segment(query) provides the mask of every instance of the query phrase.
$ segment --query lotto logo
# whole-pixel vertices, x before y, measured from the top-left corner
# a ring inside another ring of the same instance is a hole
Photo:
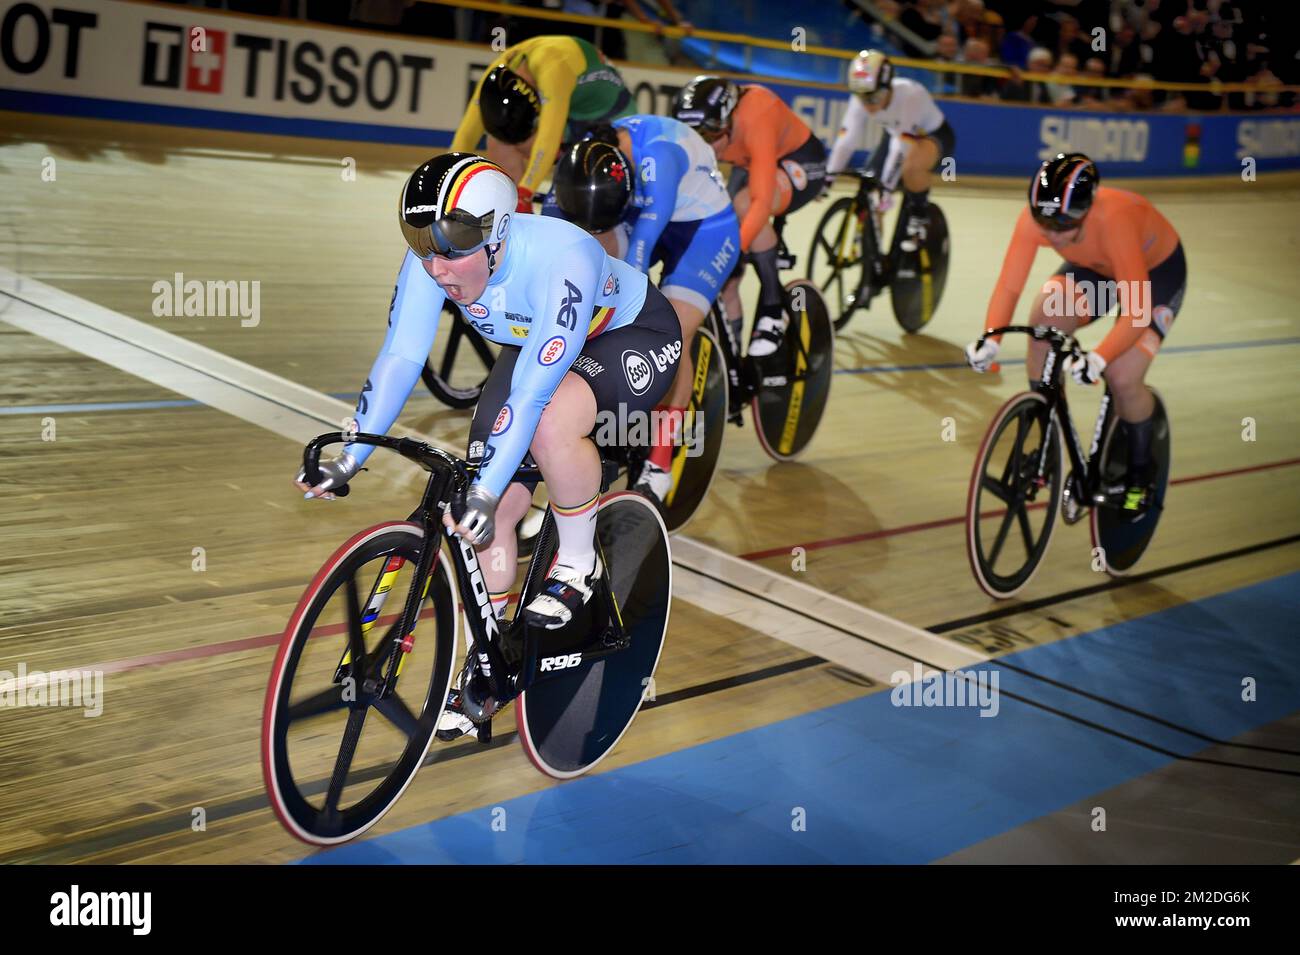
[[[557,362],[563,355],[566,349],[565,343],[563,338],[559,336],[555,336],[544,344],[539,354],[539,362],[545,366],[549,366]]]
[[[499,412],[492,430],[493,435],[501,434],[508,430],[512,422],[513,414],[511,407],[507,404],[502,406]]]
[[[627,350],[621,355],[626,379],[631,390],[636,395],[642,395],[648,390],[653,380],[653,370],[650,364],[642,354],[633,350]]]
[[[466,312],[471,316],[475,318],[482,319],[487,317],[489,313],[488,308],[479,303],[474,303],[466,307]]]
[[[661,349],[651,351],[650,356],[659,372],[663,373],[680,358],[682,347],[681,341],[677,340]]]

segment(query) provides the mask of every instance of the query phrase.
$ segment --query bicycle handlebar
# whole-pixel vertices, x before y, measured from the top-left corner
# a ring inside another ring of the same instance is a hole
[[[304,448],[303,459],[305,478],[314,485],[319,481],[319,462],[321,451],[328,446],[336,443],[369,445],[394,451],[429,471],[454,471],[458,488],[468,487],[471,473],[477,473],[479,466],[470,464],[446,451],[410,437],[395,438],[384,435],[361,433],[350,435],[340,432],[331,432],[320,435],[308,442]],[[540,468],[534,464],[520,464],[512,481],[541,480]],[[346,496],[351,489],[345,484],[329,490],[337,496]]]
[[[1027,334],[1040,341],[1046,340],[1057,353],[1067,353],[1072,357],[1077,357],[1084,352],[1076,339],[1052,326],[1034,326],[1013,325],[987,330],[979,337],[977,347],[981,347],[990,336],[1012,333]]]

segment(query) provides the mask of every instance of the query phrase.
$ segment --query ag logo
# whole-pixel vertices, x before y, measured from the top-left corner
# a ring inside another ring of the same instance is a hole
[[[796,191],[800,191],[806,188],[808,183],[807,173],[801,164],[792,160],[787,159],[782,161],[782,168],[786,173]]]
[[[471,316],[475,318],[482,319],[487,317],[489,313],[488,308],[479,303],[474,303],[466,307],[466,312]]]
[[[511,407],[507,404],[500,409],[491,433],[495,435],[501,434],[508,430],[512,422],[513,414]]]
[[[642,354],[633,350],[625,350],[621,356],[627,382],[633,393],[638,396],[644,394],[648,389],[653,380],[653,370],[650,364]]]
[[[565,343],[563,338],[559,336],[555,336],[546,342],[541,349],[538,360],[542,365],[547,366],[552,365],[562,357],[566,349]]]

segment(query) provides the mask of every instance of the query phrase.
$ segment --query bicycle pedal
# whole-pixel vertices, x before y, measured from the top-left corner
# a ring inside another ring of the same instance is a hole
[[[486,745],[491,743],[492,739],[492,721],[489,719],[477,725],[478,732],[476,738],[480,745]]]

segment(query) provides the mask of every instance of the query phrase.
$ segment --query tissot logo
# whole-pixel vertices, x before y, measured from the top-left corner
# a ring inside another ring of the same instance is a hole
[[[202,35],[194,28],[147,20],[141,85],[206,92],[235,94],[246,100],[272,99],[310,105],[320,102],[343,109],[363,101],[371,110],[416,113],[420,110],[420,92],[426,81],[431,82],[435,61],[432,57],[393,53],[383,49],[367,53],[347,45],[203,28]]]

